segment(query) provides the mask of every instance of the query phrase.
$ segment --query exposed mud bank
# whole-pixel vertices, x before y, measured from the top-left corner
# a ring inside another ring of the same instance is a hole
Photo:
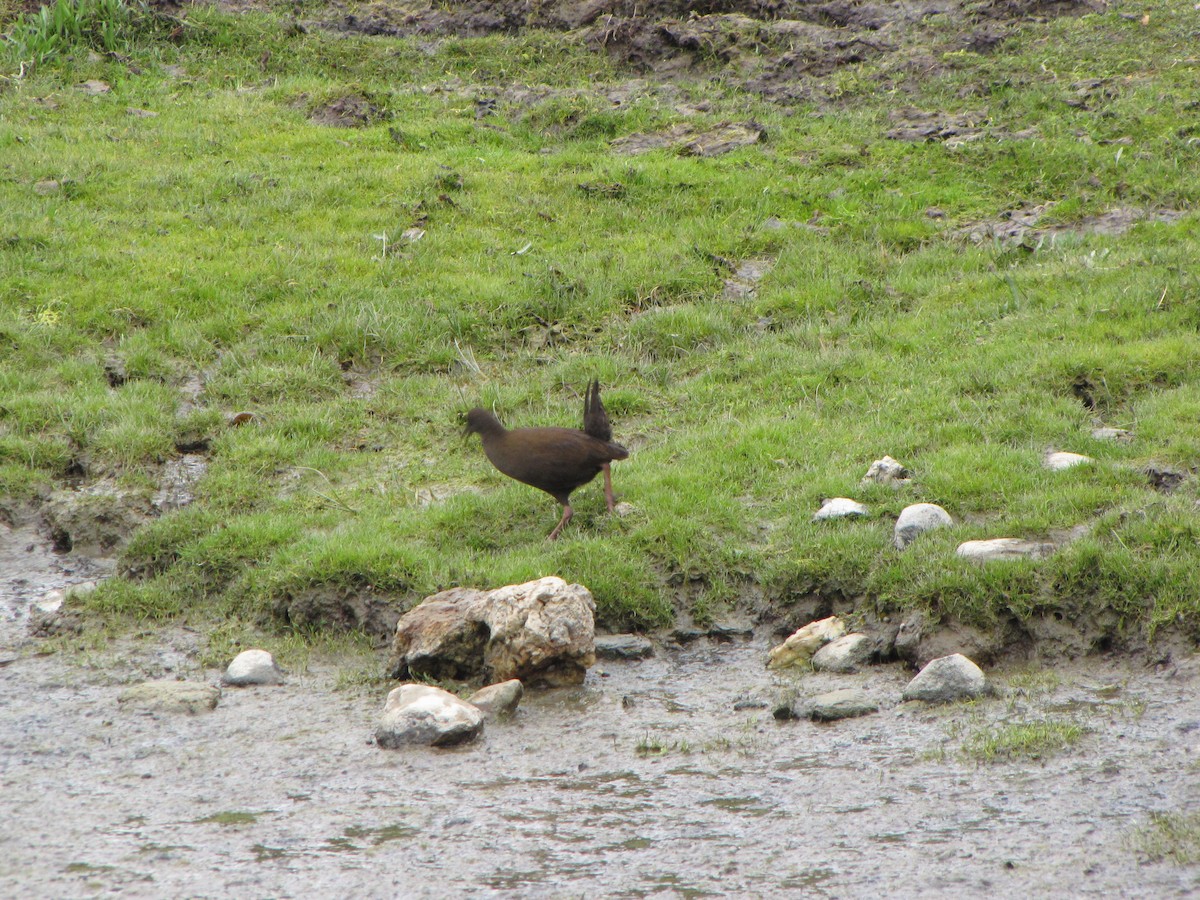
[[[1073,665],[1042,680],[1014,677],[1007,698],[930,710],[892,700],[909,673],[887,666],[850,679],[883,702],[881,713],[832,725],[774,721],[763,703],[782,689],[813,693],[846,684],[847,676],[773,676],[764,670],[765,643],[703,641],[649,660],[601,663],[581,687],[530,694],[513,720],[490,723],[481,742],[456,750],[382,751],[369,739],[387,687],[337,691],[337,664],[315,665],[277,688],[226,689],[216,710],[196,716],[137,714],[118,708],[117,698],[126,682],[166,674],[216,680],[190,662],[194,635],[165,635],[158,646],[117,647],[98,665],[81,666],[58,657],[23,656],[0,670],[0,841],[0,880],[15,897],[79,896],[118,891],[124,896],[470,896],[555,897],[580,894],[631,897],[903,894],[934,896],[991,891],[1007,896],[1184,896],[1200,886],[1197,870],[1140,858],[1128,841],[1153,815],[1197,807],[1200,786],[1194,777],[1200,713],[1195,665],[1158,669]],[[970,736],[1015,722],[1075,722],[1085,730],[1079,743],[1050,758],[984,764],[961,753]]]
[[[637,72],[665,78],[714,73],[749,91],[779,101],[834,97],[838,91],[821,80],[846,66],[874,59],[886,63],[884,78],[898,85],[940,71],[942,54],[965,50],[980,53],[996,52],[1017,22],[1104,11],[1104,0],[929,0],[925,2],[813,2],[809,0],[716,0],[700,4],[678,0],[551,0],[543,3],[479,1],[437,5],[419,0],[381,0],[349,7],[334,3],[316,24],[332,29],[379,35],[475,37],[494,33],[516,34],[531,28],[566,32]]]

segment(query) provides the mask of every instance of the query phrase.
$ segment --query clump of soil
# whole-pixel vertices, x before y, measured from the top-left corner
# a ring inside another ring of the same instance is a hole
[[[381,640],[390,639],[402,612],[388,600],[366,589],[333,585],[321,585],[297,591],[277,599],[274,613],[296,629],[326,629],[340,632],[361,631]]]
[[[315,124],[332,127],[351,128],[365,127],[381,118],[382,111],[361,95],[351,94],[317,106],[309,115],[310,120]]]

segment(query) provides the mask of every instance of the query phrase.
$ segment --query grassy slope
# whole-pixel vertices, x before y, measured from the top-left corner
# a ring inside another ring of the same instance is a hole
[[[596,94],[561,95],[477,121],[473,100],[511,82],[582,90],[629,77],[556,35],[442,41],[433,52],[412,42],[289,32],[281,19],[195,10],[181,43],[139,42],[129,65],[80,53],[0,86],[0,487],[16,499],[45,492],[77,458],[132,485],[148,485],[182,433],[213,433],[211,467],[194,504],[136,534],[123,561],[140,576],[111,581],[91,598],[92,608],[150,618],[189,611],[247,621],[305,585],[363,585],[404,602],[455,583],[494,585],[554,572],[589,585],[610,625],[668,622],[681,578],[700,617],[715,613],[751,578],[779,605],[814,590],[863,597],[880,608],[921,606],[983,625],[1011,615],[1112,609],[1124,628],[1200,627],[1200,537],[1194,480],[1173,496],[1155,494],[1137,468],[1149,462],[1187,468],[1200,458],[1200,218],[1137,226],[1125,235],[1072,237],[1032,252],[961,242],[947,231],[1023,204],[1060,201],[1050,219],[1068,223],[1117,206],[1193,207],[1200,198],[1192,2],[1162,2],[1147,27],[1111,14],[1029,25],[996,56],[956,55],[912,97],[880,91],[869,66],[839,72],[840,108],[778,109],[710,84],[683,88],[682,98],[712,100],[711,121],[751,116],[768,127],[768,143],[714,159],[613,155],[609,139],[680,119],[657,94],[615,110]],[[558,512],[550,498],[501,478],[459,434],[455,414],[476,403],[494,405],[509,424],[575,424],[585,380],[601,377],[618,437],[636,449],[614,472],[617,492],[637,509],[623,520],[606,516],[596,485],[576,494],[577,517],[558,544],[543,541]],[[946,145],[887,141],[889,108],[910,103],[925,109],[988,110],[996,128],[1038,127],[1040,139]],[[983,568],[953,559],[961,539],[1039,535],[1085,523],[1094,530],[1044,562]],[[943,504],[963,525],[895,553],[889,515],[920,499]],[[711,256],[778,258],[753,300],[727,301]],[[363,130],[312,125],[307,110],[350,91],[365,94],[385,115]],[[880,514],[864,522],[818,527],[808,521],[823,496],[856,495]],[[1132,445],[1094,442],[1073,382],[1091,383],[1103,422],[1136,430]],[[914,469],[912,488],[859,488],[867,464],[887,452]],[[1077,79],[1108,77],[1117,96],[1095,111],[1068,107]],[[1039,466],[1046,446],[1092,454],[1099,465],[1053,474]],[[176,419],[181,384],[202,372],[202,409]],[[482,488],[424,508],[415,492],[432,484]],[[381,242],[420,222],[426,237],[381,256]],[[102,365],[110,355],[123,359],[130,381],[110,389]],[[816,214],[828,231],[766,228],[768,217],[806,222]],[[71,86],[93,77],[113,84],[110,95],[88,97]],[[228,430],[223,416],[252,409],[260,425]],[[344,369],[378,384],[364,395],[346,385]],[[587,183],[621,183],[618,197],[579,189]],[[34,186],[45,178],[65,186],[44,196]]]

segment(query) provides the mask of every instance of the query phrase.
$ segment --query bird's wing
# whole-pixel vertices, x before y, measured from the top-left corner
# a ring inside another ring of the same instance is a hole
[[[585,396],[583,423],[583,432],[602,441],[609,442],[612,438],[612,429],[610,421],[601,401],[599,381],[594,379],[587,389]]]

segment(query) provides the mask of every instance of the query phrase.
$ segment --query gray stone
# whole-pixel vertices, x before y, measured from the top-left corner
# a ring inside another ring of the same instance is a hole
[[[481,710],[442,689],[422,684],[406,684],[392,690],[388,696],[375,733],[378,746],[389,749],[412,745],[419,745],[440,747],[451,746],[473,740],[482,732],[485,718]]]
[[[805,715],[815,721],[830,721],[863,716],[877,712],[879,708],[878,704],[872,700],[861,690],[851,688],[838,690],[813,697],[806,703]]]
[[[971,661],[959,653],[930,661],[910,682],[903,691],[902,701],[920,700],[932,703],[941,703],[980,697],[989,692],[985,674]]]
[[[886,454],[882,459],[877,460],[872,463],[862,480],[863,484],[875,483],[886,484],[900,484],[908,481],[910,473],[907,468]]]
[[[844,636],[818,649],[812,658],[813,670],[845,674],[854,672],[867,663],[874,648],[874,643],[870,637],[861,633],[853,633]]]
[[[1059,471],[1071,468],[1078,465],[1088,464],[1094,461],[1090,457],[1072,452],[1049,452],[1044,458],[1044,466],[1053,471]]]
[[[1097,427],[1092,430],[1091,435],[1093,439],[1120,442],[1128,442],[1132,440],[1133,436],[1132,432],[1125,429],[1114,427]]]
[[[487,716],[507,715],[515,712],[523,696],[524,688],[520,680],[516,679],[511,679],[507,681],[487,686],[476,692],[466,701],[481,710]]]
[[[813,522],[850,517],[868,516],[869,510],[867,506],[852,499],[839,497],[823,499],[821,508],[813,517]]]
[[[595,637],[595,653],[598,658],[609,659],[642,659],[654,655],[654,648],[652,642],[643,636],[632,634],[618,634]]]
[[[125,689],[118,698],[118,702],[122,707],[144,711],[194,714],[215,709],[222,693],[218,687],[203,683],[176,681],[150,681]]]
[[[954,524],[952,518],[941,506],[929,503],[918,503],[906,507],[901,513],[896,522],[894,532],[894,543],[897,548],[902,550],[922,533]]]
[[[417,674],[438,678],[465,679],[482,676],[491,683],[517,678],[528,684],[566,685],[583,683],[587,668],[595,663],[594,634],[594,600],[586,587],[552,576],[530,582],[487,591],[460,587],[431,596],[401,618],[397,625],[387,672],[394,678]]]
[[[270,685],[283,684],[284,675],[269,652],[259,649],[251,649],[242,652],[230,663],[222,678],[222,683],[233,686]]]
[[[996,538],[996,539],[968,541],[959,545],[955,554],[962,558],[983,561],[1008,560],[1030,558],[1037,559],[1048,555],[1054,551],[1054,544],[1047,542],[1037,542],[1014,538]]]

